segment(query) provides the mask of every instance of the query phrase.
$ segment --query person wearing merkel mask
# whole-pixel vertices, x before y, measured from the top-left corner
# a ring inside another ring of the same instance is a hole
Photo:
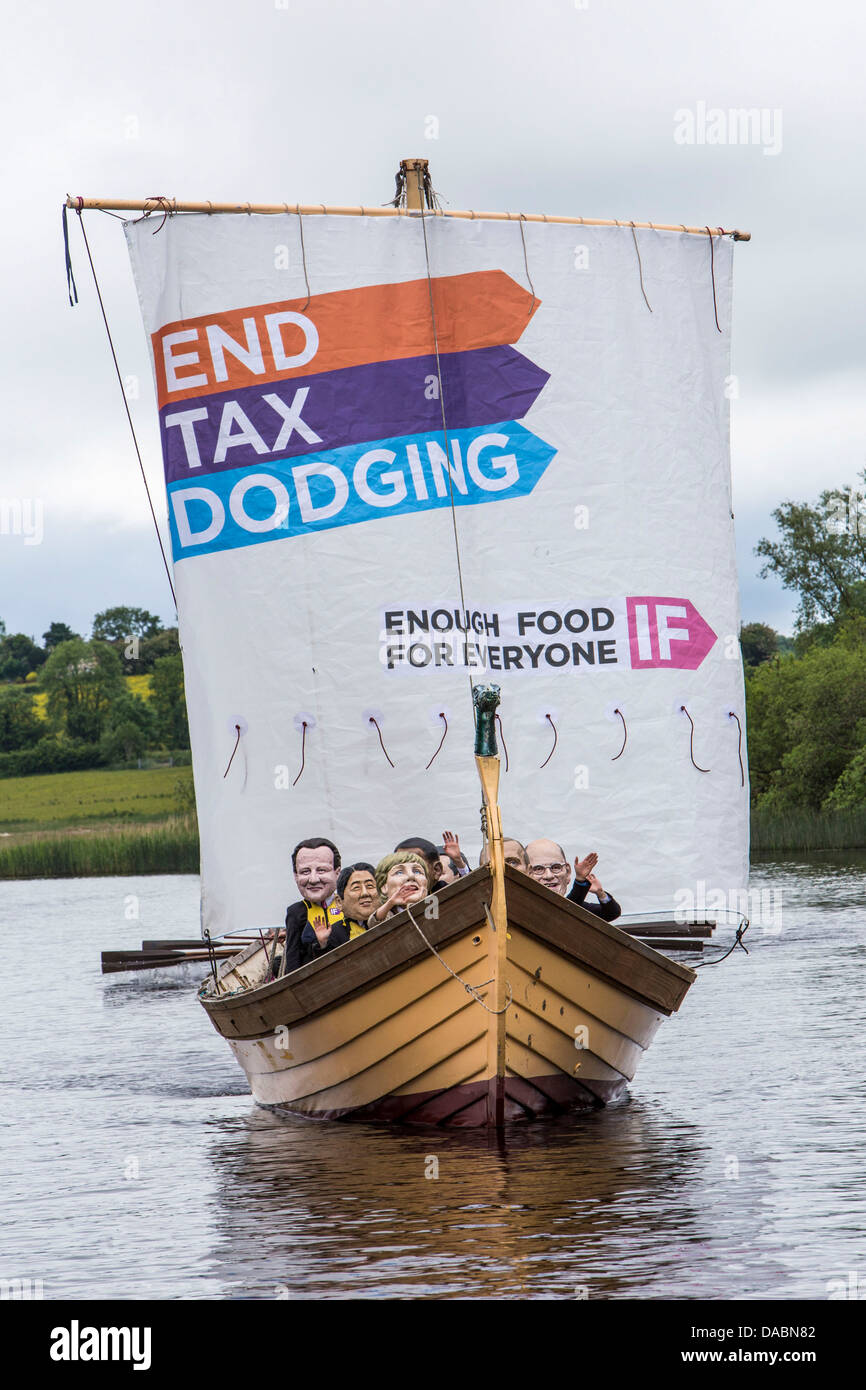
[[[398,851],[384,857],[376,867],[375,875],[377,888],[383,901],[369,917],[367,925],[371,928],[408,906],[423,901],[431,891],[428,866],[425,858],[410,851]]]

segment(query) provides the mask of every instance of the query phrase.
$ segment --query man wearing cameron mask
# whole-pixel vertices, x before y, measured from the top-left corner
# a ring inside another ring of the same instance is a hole
[[[303,900],[290,905],[286,914],[286,931],[283,966],[277,970],[277,974],[286,974],[313,960],[349,939],[349,932],[336,891],[341,859],[339,850],[329,839],[313,838],[299,843],[292,852],[292,863],[296,884]]]

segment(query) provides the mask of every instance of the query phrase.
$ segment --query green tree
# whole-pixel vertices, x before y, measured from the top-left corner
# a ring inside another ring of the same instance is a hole
[[[9,752],[31,747],[46,733],[46,725],[38,716],[34,707],[32,694],[29,690],[8,689],[0,691],[0,751]]]
[[[778,634],[766,624],[754,622],[740,626],[740,642],[744,664],[748,666],[756,666],[773,658],[779,652]]]
[[[141,638],[152,637],[161,630],[162,624],[158,617],[141,608],[118,605],[95,615],[92,627],[91,639],[111,643],[124,643],[134,636]]]
[[[124,662],[124,668],[129,674],[146,673],[152,672],[156,661],[168,655],[180,653],[177,627],[160,630],[154,636],[140,639],[138,662]],[[134,670],[127,669],[134,666]]]
[[[140,757],[155,740],[156,717],[154,712],[144,700],[126,692],[112,703],[106,718],[100,741],[100,748],[108,761],[129,761],[136,757]]]
[[[866,504],[860,491],[836,488],[822,492],[816,504],[785,502],[772,513],[780,533],[780,540],[761,539],[754,553],[766,560],[760,571],[762,577],[774,572],[785,587],[799,594],[798,628],[804,629],[819,623],[834,625],[856,614],[866,614]]]
[[[753,786],[760,809],[777,810],[804,808],[815,810],[838,804],[838,798],[855,792],[854,773],[847,773],[866,745],[866,619],[847,623],[828,646],[817,645],[793,660],[763,664],[747,677],[750,764]],[[838,785],[838,797],[832,801]]]
[[[67,624],[60,622],[52,622],[47,630],[43,635],[43,646],[47,652],[52,651],[61,642],[77,639],[80,635],[72,631]]]
[[[160,658],[155,663],[151,677],[151,702],[156,716],[157,737],[165,747],[178,749],[189,747],[189,733],[185,699],[182,656],[178,653]]]
[[[31,671],[36,671],[46,661],[46,652],[31,639],[22,633],[3,636],[0,640],[0,681],[23,681]]]
[[[92,743],[98,742],[107,723],[112,706],[127,695],[119,657],[112,647],[103,642],[75,639],[58,645],[48,658],[40,674],[40,685],[47,693],[47,712],[54,728],[61,730],[70,738]]]

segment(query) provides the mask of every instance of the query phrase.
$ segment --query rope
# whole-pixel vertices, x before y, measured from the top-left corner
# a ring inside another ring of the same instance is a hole
[[[554,734],[554,742],[549,754],[542,764],[540,766],[540,770],[545,767],[552,757],[556,749],[558,741],[558,734],[554,723],[549,713],[546,713],[545,717],[552,727]]]
[[[652,313],[653,311],[647,297],[644,285],[642,270],[642,264],[636,234],[634,221],[632,221],[631,226],[635,250],[636,251],[639,268],[640,285],[642,293],[648,309]]]
[[[74,307],[78,302],[78,295],[72,265],[69,245],[67,215],[67,207],[65,202],[62,208],[62,221],[65,257],[65,263],[69,301],[70,307]]]
[[[692,764],[697,770],[703,773],[709,773],[710,769],[705,769],[699,766],[695,761],[693,753],[694,731],[694,723],[688,711],[684,705],[680,705],[681,712],[685,712],[690,723],[691,728],[690,739],[690,756]]]
[[[446,716],[444,712],[440,710],[439,717],[443,720],[445,727],[440,742],[436,750],[426,766],[424,770],[429,770],[433,762],[438,755],[444,743],[448,730],[448,725]]]
[[[380,745],[385,756],[392,768],[396,766],[395,765],[388,754],[384,744],[383,738],[379,724],[375,717],[371,715],[369,718],[369,722],[375,726],[379,739]]]
[[[451,452],[446,418],[437,325],[435,310],[426,223],[428,214],[422,205],[420,219],[422,227],[433,335],[443,434],[445,445],[446,460],[450,461]],[[452,477],[449,465],[447,472],[454,541],[455,547],[461,608],[468,613],[465,597]],[[471,672],[468,672],[470,695],[474,713],[473,683]],[[423,191],[423,181],[418,173],[419,196]]]
[[[624,716],[619,708],[615,708],[613,712],[619,716],[622,722],[624,731],[624,736],[622,746],[618,754],[614,756],[611,760],[617,760],[621,757],[625,750],[628,736],[626,722]]]
[[[506,988],[508,992],[508,1001],[502,1009],[491,1009],[479,995],[477,990],[494,981],[485,981],[478,989],[465,981],[448,964],[428,939],[413,916],[411,909],[407,903],[405,910],[427,948],[440,962],[445,968],[482,1007],[489,1013],[493,1015],[504,1014],[511,1005],[513,998],[510,982],[506,981]],[[490,921],[490,915],[487,911],[488,921]]]
[[[145,489],[173,601],[177,609],[177,602],[172,580],[149,488],[137,439],[109,326],[99,284],[90,250],[81,212],[79,207],[78,211],[79,221],[90,266],[115,369]]]
[[[239,724],[235,725],[237,733],[236,742],[225,771],[223,775],[224,780],[227,776],[240,741],[241,733],[241,728]]]
[[[713,297],[714,313],[717,330],[722,333],[718,318],[716,290],[714,274],[714,251],[713,236],[708,225],[706,228],[709,240],[711,256],[711,274]]]
[[[732,945],[726,953],[722,956],[710,961],[705,961],[698,963],[692,968],[697,969],[723,962],[738,947],[744,951],[747,955],[750,954],[747,948],[743,945],[742,938],[748,929],[750,924],[747,918],[737,928],[735,939]]]
[[[151,201],[158,204],[158,210],[162,211],[163,215],[162,221],[152,234],[156,236],[163,228],[167,218],[173,211],[170,200],[165,195],[149,195],[145,201]],[[135,219],[136,223],[149,218],[155,209],[146,209],[141,218]]]
[[[502,743],[503,751],[505,755],[505,772],[507,772],[509,768],[509,761],[507,747],[502,729],[502,722],[498,712],[495,715],[495,721],[499,728],[499,735]]]
[[[742,727],[738,715],[733,711],[728,711],[728,717],[736,721],[738,729],[738,756],[741,775],[741,787],[745,786],[744,766],[741,753],[742,745]]]
[[[305,743],[306,731],[308,726],[306,721],[302,721],[302,749],[301,766],[299,772],[293,782],[292,787],[296,786],[304,770],[305,764]]]
[[[302,312],[306,311],[310,304],[311,294],[306,261],[303,225],[303,219],[299,210],[298,215],[302,261],[307,292],[307,299]]]
[[[527,280],[532,294],[532,301],[528,313],[528,317],[530,317],[538,301],[536,297],[533,284],[529,270],[527,252],[524,231],[525,214],[521,213],[519,216],[519,224],[523,249],[525,267]]]

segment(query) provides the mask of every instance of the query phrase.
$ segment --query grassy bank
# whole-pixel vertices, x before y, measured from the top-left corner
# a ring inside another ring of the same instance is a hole
[[[754,852],[765,853],[786,850],[838,850],[866,848],[866,807],[843,812],[819,813],[806,810],[772,815],[753,811],[751,821],[751,847]]]
[[[199,868],[199,843],[195,819],[176,817],[155,824],[116,828],[105,827],[98,830],[68,830],[62,833],[36,833],[13,835],[0,840],[0,879],[91,877],[173,873],[197,873]]]
[[[159,821],[179,812],[189,801],[192,778],[191,767],[168,767],[164,768],[111,770],[99,769],[4,779],[0,785],[0,832],[10,833],[59,829],[66,827],[91,827]]]

